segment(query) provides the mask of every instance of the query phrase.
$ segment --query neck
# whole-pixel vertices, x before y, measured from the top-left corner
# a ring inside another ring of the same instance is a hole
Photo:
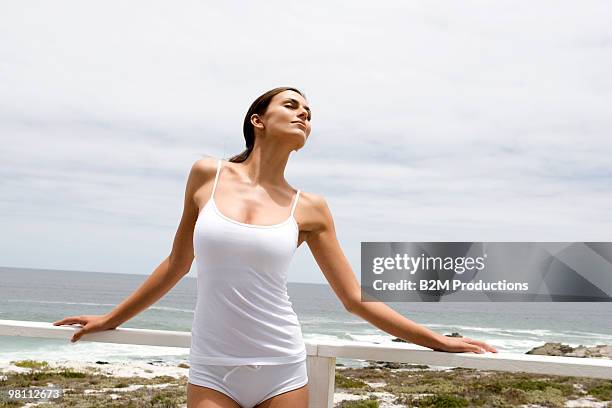
[[[243,167],[246,175],[253,185],[287,185],[284,175],[284,173],[289,156],[289,152],[284,152],[280,149],[272,148],[256,144],[248,157],[244,162],[240,163]]]

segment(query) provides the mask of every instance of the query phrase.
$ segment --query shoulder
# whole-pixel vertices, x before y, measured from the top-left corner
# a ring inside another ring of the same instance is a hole
[[[214,178],[216,174],[218,159],[210,157],[207,157],[196,160],[191,166],[189,178],[198,184],[205,183],[212,178]]]
[[[206,157],[197,160],[193,163],[190,172],[200,176],[210,175],[211,171],[213,175],[216,173],[218,159],[210,157]]]
[[[217,164],[217,159],[210,157],[206,157],[196,160],[192,165],[189,174],[187,184],[187,189],[193,193],[199,189],[199,188],[213,180],[216,174]]]
[[[318,194],[312,193],[310,192],[300,191],[300,198],[299,198],[301,206],[307,208],[311,211],[320,212],[324,212],[328,210],[328,206],[327,202],[324,197]]]
[[[300,191],[300,196],[298,205],[300,213],[300,218],[303,220],[301,224],[304,226],[304,230],[311,232],[333,228],[333,218],[326,199],[321,195],[308,192]]]

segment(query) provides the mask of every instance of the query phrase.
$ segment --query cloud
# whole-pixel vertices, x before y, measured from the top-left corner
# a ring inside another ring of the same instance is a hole
[[[180,216],[186,178],[191,164],[203,154],[226,158],[243,150],[242,121],[250,102],[263,91],[279,85],[293,85],[304,90],[313,111],[313,130],[306,146],[291,157],[285,176],[296,187],[323,195],[331,206],[343,246],[358,276],[360,241],[375,240],[606,240],[609,221],[611,124],[608,106],[612,90],[612,42],[606,2],[541,2],[520,6],[513,2],[394,2],[312,3],[267,2],[262,4],[182,2],[180,8],[168,2],[88,3],[64,1],[49,3],[5,3],[0,8],[0,131],[2,135],[0,196],[5,266],[148,273],[168,254]],[[293,264],[292,281],[317,282],[324,281],[305,244]]]

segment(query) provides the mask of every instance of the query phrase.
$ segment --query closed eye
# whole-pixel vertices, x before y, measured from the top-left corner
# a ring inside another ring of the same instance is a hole
[[[290,104],[286,104],[283,106],[288,107],[289,107],[293,109],[294,107],[294,105]],[[310,121],[312,116],[310,112],[308,114],[307,120],[309,120]]]

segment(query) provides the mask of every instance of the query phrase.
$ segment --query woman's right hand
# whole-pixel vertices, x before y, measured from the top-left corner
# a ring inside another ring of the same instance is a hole
[[[52,323],[54,326],[63,325],[79,324],[83,327],[73,335],[70,341],[75,342],[79,340],[82,335],[117,328],[110,324],[108,315],[83,315],[79,316],[70,316],[58,321]]]

